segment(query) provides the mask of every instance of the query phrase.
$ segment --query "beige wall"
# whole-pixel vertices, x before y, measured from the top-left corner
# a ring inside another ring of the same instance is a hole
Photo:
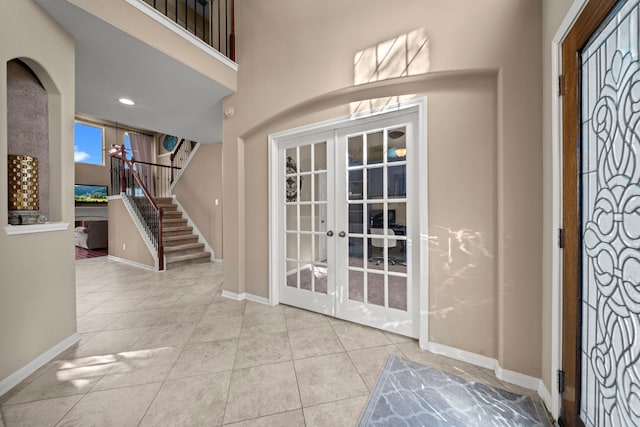
[[[544,224],[543,245],[543,304],[542,327],[543,338],[542,345],[542,378],[547,390],[551,390],[555,383],[555,376],[552,370],[551,362],[552,352],[552,327],[551,323],[552,315],[551,295],[552,289],[552,249],[556,243],[557,231],[553,227],[552,197],[553,193],[552,159],[553,155],[552,138],[552,103],[557,94],[557,81],[552,75],[552,41],[574,0],[544,0],[542,4],[543,16],[543,85],[542,89],[543,97],[543,192],[544,196],[543,203],[544,208],[543,217]]]
[[[223,205],[222,174],[222,144],[200,144],[196,153],[180,177],[173,190],[172,194],[176,196],[178,200],[201,233],[203,237],[212,248],[216,259],[223,259],[223,244],[222,209]],[[216,206],[215,200],[219,200]]]
[[[430,252],[431,340],[497,358],[503,368],[539,377],[541,373],[542,224],[541,75],[541,4],[534,0],[490,0],[480,10],[473,1],[404,0],[399,3],[376,0],[313,2],[248,0],[237,4],[239,91],[225,100],[225,106],[235,108],[235,116],[225,120],[223,148],[225,216],[225,290],[268,296],[268,244],[267,134],[347,113],[350,101],[401,94],[427,94],[428,102],[429,197],[430,209],[429,233],[439,244]],[[430,38],[430,71],[433,78],[445,73],[450,79],[438,82],[422,75],[385,81],[354,89],[354,54],[375,44],[423,27]],[[463,236],[473,248],[470,254],[459,252],[451,267],[442,259],[439,251],[453,232]]]
[[[496,228],[497,215],[495,203],[497,194],[496,181],[496,77],[478,84],[473,92],[462,90],[428,95],[428,109],[429,161],[427,168],[429,179],[429,245],[430,317],[430,340],[497,359],[499,338],[496,329],[499,305],[496,271],[497,267]],[[452,126],[452,116],[459,125]],[[468,326],[473,322],[472,334]]]
[[[1,0],[0,5],[0,63],[4,64],[14,58],[20,58],[32,68],[49,94],[50,220],[71,223],[68,230],[18,235],[7,235],[4,228],[7,223],[7,162],[0,162],[0,270],[0,382],[63,340],[73,335],[76,330],[74,252],[73,233],[73,130],[75,91],[74,42],[58,25],[31,0]],[[0,67],[0,120],[0,129],[7,129],[6,86],[6,64]],[[3,130],[0,134],[0,159],[7,159],[7,134]]]
[[[140,233],[126,207],[121,199],[110,199],[108,205],[109,235],[109,255],[152,267],[155,267],[155,262],[151,253],[145,243]]]
[[[158,25],[156,21],[123,0],[98,1],[92,0],[73,0],[74,4],[83,9],[173,58],[179,61],[228,88],[235,90],[237,86],[236,72],[182,37],[175,37],[172,31],[164,26]]]
[[[107,185],[109,188],[109,194],[111,194],[110,175],[110,171],[108,165],[97,165],[82,163],[75,163],[75,184],[92,185]]]

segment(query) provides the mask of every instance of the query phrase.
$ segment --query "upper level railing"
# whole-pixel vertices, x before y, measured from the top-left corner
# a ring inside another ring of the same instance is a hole
[[[235,62],[235,34],[234,11],[234,0],[141,0],[148,4],[162,14]]]
[[[182,137],[170,155],[171,170],[171,174],[170,183],[172,183],[178,178],[180,174],[184,169],[191,155],[194,150],[196,143],[191,141],[186,140]]]

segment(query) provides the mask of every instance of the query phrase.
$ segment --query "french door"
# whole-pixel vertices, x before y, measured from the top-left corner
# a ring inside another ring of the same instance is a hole
[[[272,211],[276,217],[272,227],[278,253],[272,260],[279,272],[276,276],[279,302],[413,337],[418,337],[418,267],[416,260],[418,221],[417,205],[418,183],[414,178],[418,168],[416,144],[418,121],[418,109],[403,110],[326,126],[325,129],[301,132],[276,138],[274,152],[277,157],[271,173],[276,175],[276,196]]]
[[[335,177],[334,164],[329,158],[334,149],[333,132],[325,132],[318,134],[302,135],[279,146],[279,210],[277,232],[282,239],[278,258],[282,274],[279,278],[279,288],[280,302],[329,315],[335,315],[335,273],[336,253],[334,239],[335,218],[332,212],[334,208],[334,195],[328,190],[335,186]]]

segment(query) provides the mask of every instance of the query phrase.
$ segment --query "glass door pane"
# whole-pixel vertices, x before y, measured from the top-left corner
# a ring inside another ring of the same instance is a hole
[[[327,244],[328,198],[327,141],[303,144],[283,150],[283,161],[286,166],[285,175],[286,198],[285,207],[286,259],[286,275],[285,286],[316,294],[328,295],[328,248]]]
[[[406,311],[408,306],[406,242],[407,238],[406,159],[407,154],[405,126],[389,128],[352,134],[346,137],[347,160],[345,170],[347,179],[348,249],[348,279],[347,296],[348,300],[389,308]]]
[[[640,81],[638,52],[640,48],[638,17],[640,13],[639,1],[625,3],[581,52],[582,96],[581,186],[582,198],[582,300],[581,385],[580,416],[586,426],[640,426],[640,340],[640,184],[640,140],[637,133],[638,113],[637,103]]]

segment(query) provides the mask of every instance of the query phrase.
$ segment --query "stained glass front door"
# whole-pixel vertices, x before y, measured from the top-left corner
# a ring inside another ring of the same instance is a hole
[[[588,426],[640,426],[640,123],[639,0],[629,0],[618,9],[583,49],[580,58],[582,93],[581,189],[582,193],[582,285],[581,374],[580,419]]]

